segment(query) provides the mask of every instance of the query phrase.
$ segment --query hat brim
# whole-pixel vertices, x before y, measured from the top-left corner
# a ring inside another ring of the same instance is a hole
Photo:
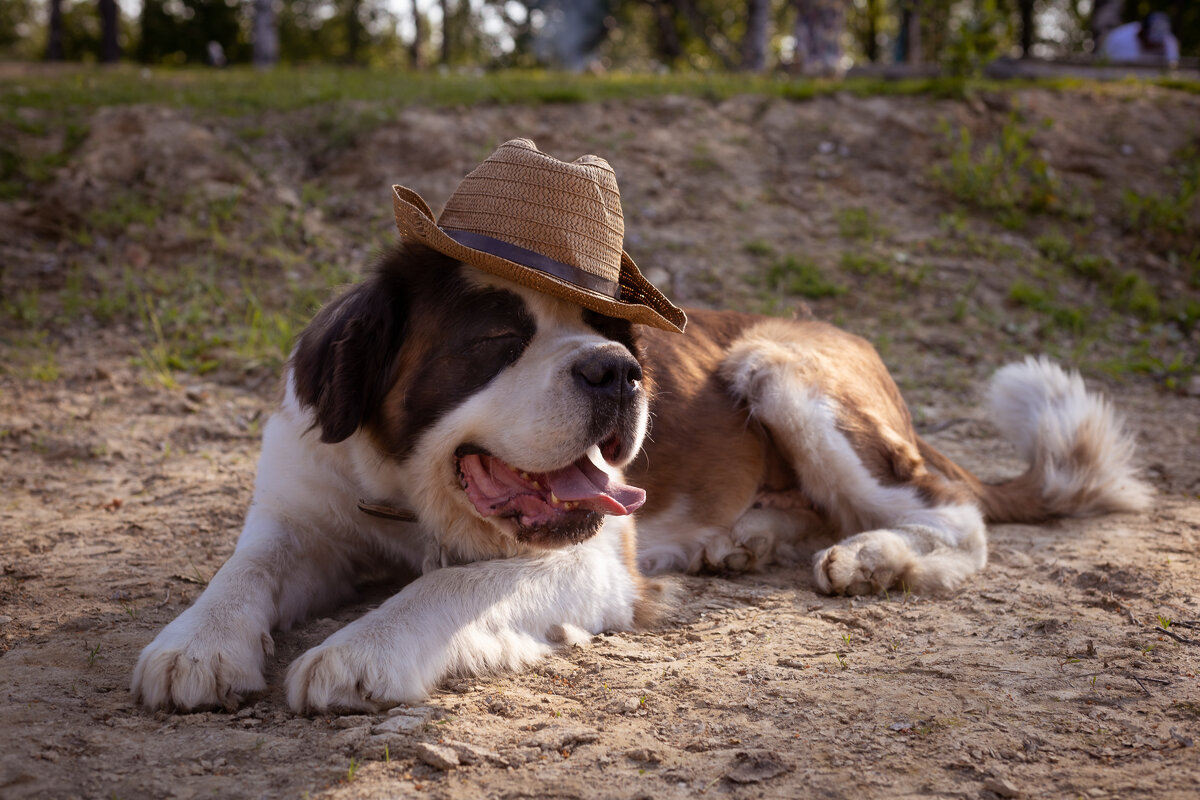
[[[414,239],[450,257],[536,290],[574,303],[598,313],[671,331],[682,333],[686,325],[686,314],[674,305],[644,277],[631,257],[622,250],[618,297],[614,298],[586,288],[543,271],[458,242],[439,227],[429,206],[417,193],[403,186],[393,185],[393,204],[396,223],[402,237]]]

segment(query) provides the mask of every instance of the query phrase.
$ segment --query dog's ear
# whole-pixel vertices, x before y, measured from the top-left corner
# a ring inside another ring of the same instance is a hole
[[[291,359],[292,375],[297,396],[303,407],[312,408],[322,443],[341,442],[356,432],[380,406],[394,378],[394,366],[403,335],[410,300],[399,268],[409,255],[402,251],[394,254],[368,279],[323,308],[302,333]]]

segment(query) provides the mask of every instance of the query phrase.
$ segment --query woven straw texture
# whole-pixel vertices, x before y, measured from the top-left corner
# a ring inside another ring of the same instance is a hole
[[[643,277],[632,259],[622,250],[624,224],[615,172],[603,158],[589,155],[567,164],[538,151],[532,140],[516,139],[505,143],[460,183],[436,223],[428,204],[413,191],[401,186],[393,186],[396,222],[402,236],[418,240],[458,260],[604,314],[670,330],[682,331],[687,317]],[[445,230],[480,234],[535,253],[619,285],[619,295],[615,299],[558,276],[461,244],[446,234]]]

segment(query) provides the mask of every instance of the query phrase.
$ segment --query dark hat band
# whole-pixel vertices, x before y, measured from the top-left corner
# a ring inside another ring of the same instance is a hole
[[[485,235],[472,232],[442,228],[443,232],[461,245],[534,269],[593,292],[615,299],[620,298],[620,285],[615,282],[525,248]]]

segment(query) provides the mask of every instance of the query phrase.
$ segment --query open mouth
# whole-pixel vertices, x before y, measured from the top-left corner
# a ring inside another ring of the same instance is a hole
[[[592,462],[586,454],[567,466],[548,472],[532,472],[521,470],[478,448],[463,445],[456,453],[459,479],[470,501],[482,516],[511,517],[520,527],[548,532],[555,530],[567,531],[587,527],[594,528],[601,515],[629,515],[644,503],[646,494],[642,489],[618,483]],[[607,441],[599,447],[605,458],[621,446]]]

